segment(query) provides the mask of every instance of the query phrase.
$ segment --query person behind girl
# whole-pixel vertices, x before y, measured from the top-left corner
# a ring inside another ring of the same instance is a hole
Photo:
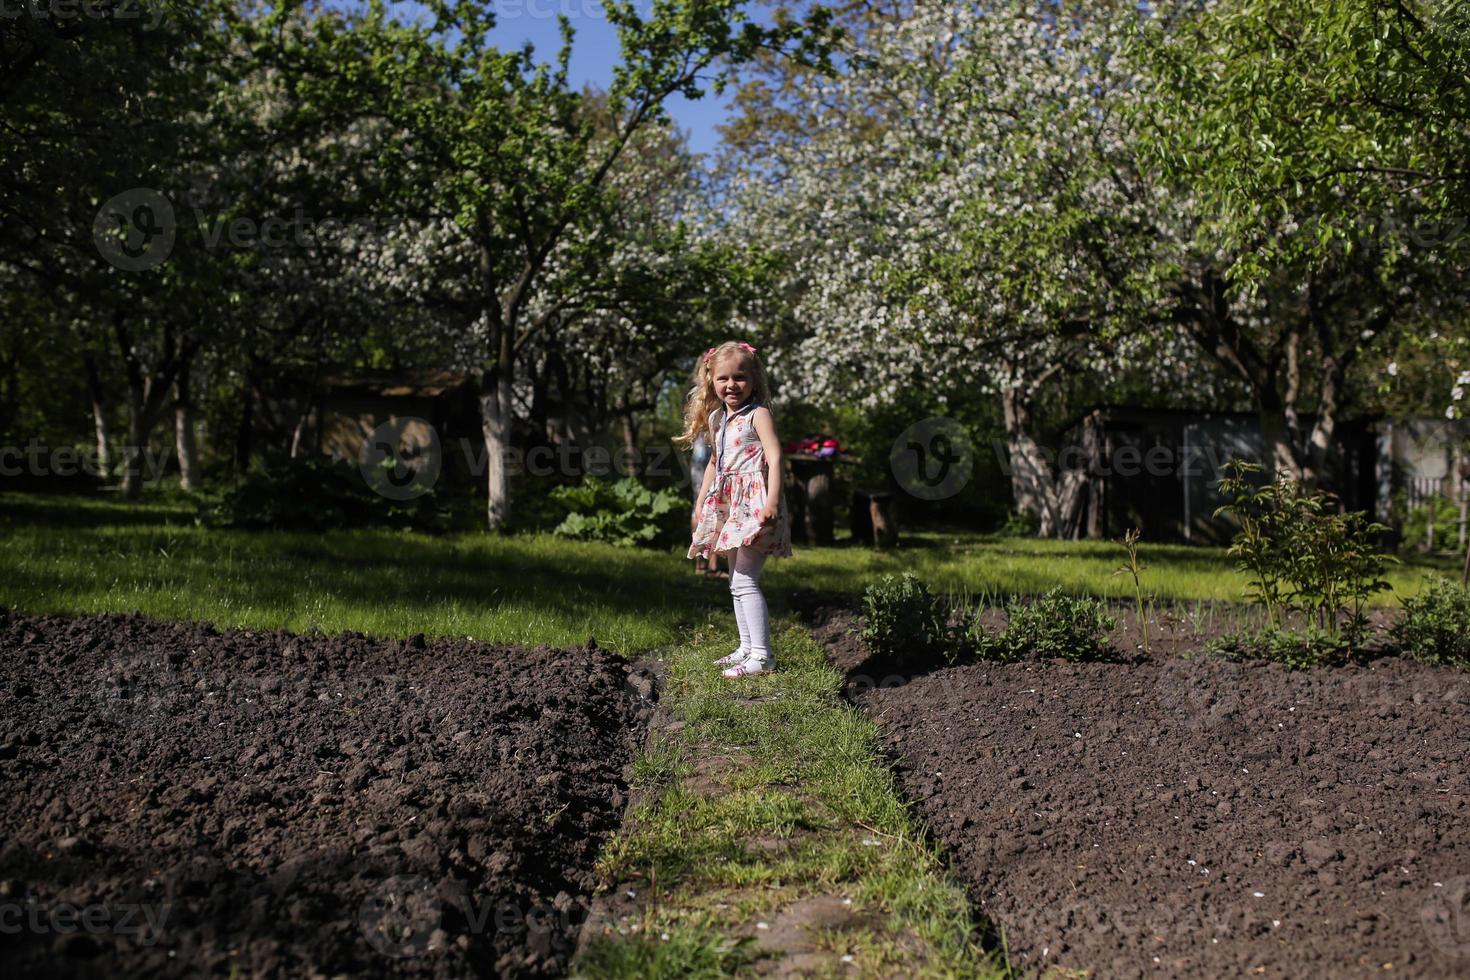
[[[752,345],[728,341],[706,351],[695,367],[694,383],[686,403],[685,430],[679,441],[690,445],[701,430],[707,430],[713,453],[705,472],[691,526],[690,558],[726,554],[730,567],[730,587],[740,642],[738,649],[716,661],[725,677],[736,678],[773,670],[767,606],[757,581],[768,556],[791,556],[790,524],[782,493],[781,446],[768,404],[770,397],[767,377]]]
[[[696,522],[701,499],[700,491],[703,478],[713,453],[706,433],[702,427],[695,438],[692,448],[692,457],[690,469],[691,488],[693,495],[692,525]],[[695,558],[695,574],[715,578],[728,578],[728,574],[720,571],[718,567],[718,559],[712,555],[707,561],[702,555]]]

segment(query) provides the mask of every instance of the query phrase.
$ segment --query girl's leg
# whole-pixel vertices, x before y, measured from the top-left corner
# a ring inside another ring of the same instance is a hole
[[[767,556],[750,548],[743,547],[737,551],[731,564],[730,587],[738,615],[742,615],[751,661],[769,662],[771,658],[767,604],[758,586],[758,579]]]
[[[751,639],[744,609],[739,597],[734,596],[733,584],[732,586],[733,608],[740,642],[738,648],[731,653],[714,661],[719,666],[729,666],[740,663],[748,658],[751,652]],[[713,554],[710,559],[712,563],[716,560]]]

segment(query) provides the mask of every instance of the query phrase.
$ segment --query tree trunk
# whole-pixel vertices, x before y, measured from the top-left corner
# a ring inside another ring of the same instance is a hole
[[[1302,479],[1302,471],[1291,435],[1291,429],[1285,414],[1280,407],[1270,405],[1257,408],[1266,456],[1265,464],[1266,474],[1269,478],[1298,480]]]
[[[303,401],[297,421],[293,428],[288,457],[294,460],[300,458],[303,447],[305,433],[313,418],[314,412],[316,416],[316,450],[319,454],[320,432],[320,414],[317,410],[321,385],[321,376],[323,367],[319,351],[306,396]]]
[[[124,499],[136,500],[142,487],[145,452],[151,426],[146,410],[143,392],[130,385],[130,394],[128,408],[128,439],[123,451],[121,488]]]
[[[180,488],[188,492],[199,488],[197,449],[190,381],[190,366],[186,364],[181,366],[176,382],[175,425],[175,448],[180,474]]]
[[[634,421],[634,414],[631,409],[622,413],[623,427],[623,447],[628,453],[629,460],[638,460],[638,425]]]
[[[113,314],[113,331],[128,382],[128,444],[124,450],[123,495],[125,499],[137,499],[144,477],[142,468],[145,461],[150,467],[157,461],[149,456],[147,442],[152,429],[162,414],[181,370],[187,368],[197,347],[189,341],[180,343],[168,321],[163,323],[162,352],[156,364],[146,364],[139,358],[124,312],[116,309]]]
[[[1100,421],[1095,412],[1084,419],[1078,467],[1063,467],[1039,445],[1031,431],[1031,416],[1027,391],[1020,385],[1002,390],[1002,405],[1007,435],[1008,467],[1016,509],[1038,518],[1038,537],[1080,537],[1082,523],[1083,507],[1100,440]]]
[[[491,530],[507,530],[510,512],[510,491],[506,458],[511,442],[511,387],[512,379],[510,370],[503,362],[487,369],[482,375],[478,398],[486,457],[487,483],[487,527]]]
[[[110,445],[109,424],[106,407],[105,392],[102,386],[94,355],[89,351],[83,357],[90,403],[93,417],[98,475],[105,480],[110,477],[112,468]]]

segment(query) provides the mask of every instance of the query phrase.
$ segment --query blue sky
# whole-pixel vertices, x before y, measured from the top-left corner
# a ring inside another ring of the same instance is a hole
[[[538,60],[553,61],[560,46],[558,15],[566,15],[575,31],[570,68],[571,83],[578,89],[588,82],[604,88],[611,84],[613,67],[619,60],[619,47],[616,32],[606,19],[598,0],[501,0],[491,6],[497,13],[497,46],[503,49],[519,48],[528,39],[535,47]],[[718,145],[719,137],[715,127],[725,119],[729,105],[729,93],[720,97],[709,90],[703,99],[694,102],[675,95],[668,107],[676,123],[689,134],[690,146],[695,152],[712,153]]]

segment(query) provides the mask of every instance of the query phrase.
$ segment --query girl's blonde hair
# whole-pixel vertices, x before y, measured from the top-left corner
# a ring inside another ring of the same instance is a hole
[[[770,390],[767,375],[756,354],[756,348],[744,342],[727,341],[709,349],[695,362],[690,389],[686,398],[684,417],[684,432],[673,441],[691,447],[699,433],[707,430],[709,415],[723,404],[715,390],[713,382],[714,366],[728,356],[738,356],[751,378],[751,399],[764,405],[770,401]]]

